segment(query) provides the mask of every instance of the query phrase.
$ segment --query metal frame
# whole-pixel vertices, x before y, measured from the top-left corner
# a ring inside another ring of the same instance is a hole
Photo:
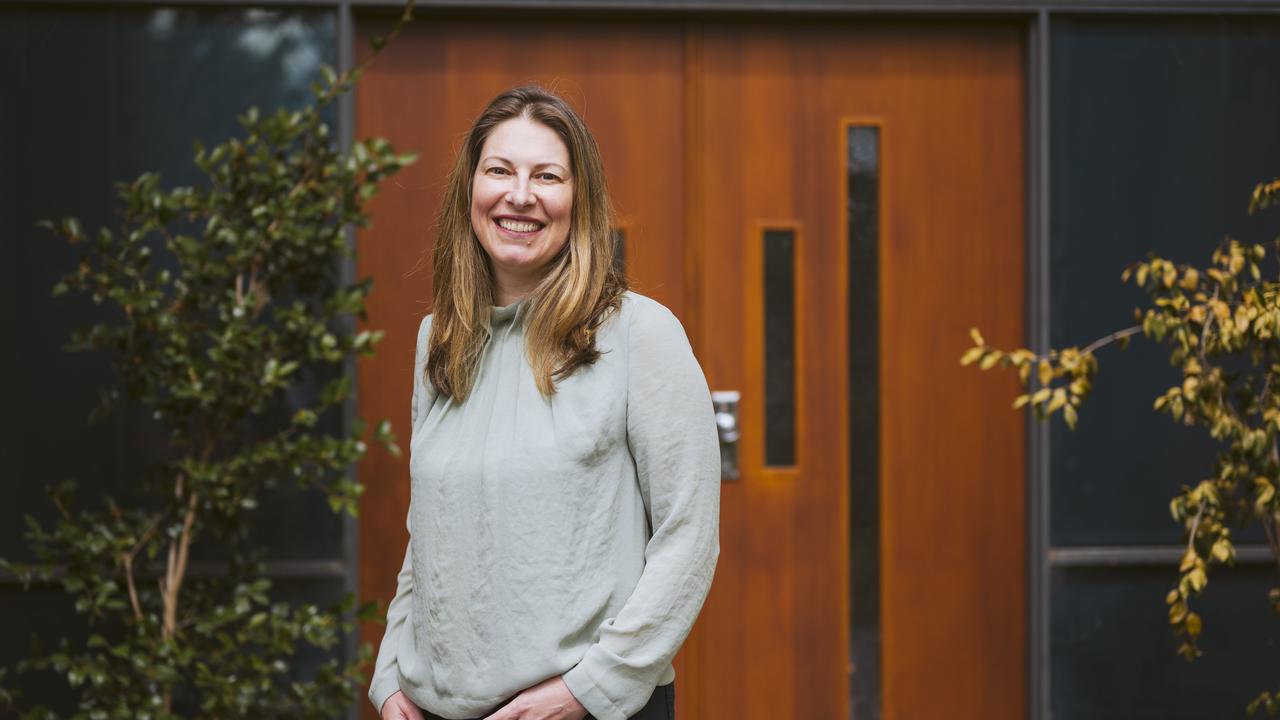
[[[1050,47],[1052,19],[1058,15],[1280,15],[1278,0],[1039,0],[669,0],[418,0],[419,14],[502,10],[527,13],[567,12],[611,15],[664,14],[677,16],[767,14],[792,17],[842,15],[1017,18],[1026,24],[1026,300],[1028,309],[1026,331],[1029,346],[1037,350],[1049,347],[1050,299],[1049,246],[1050,240]],[[1049,616],[1050,572],[1053,567],[1174,565],[1184,549],[1176,546],[1052,548],[1049,543],[1050,437],[1047,425],[1027,417],[1028,452],[1026,473],[1027,563],[1027,716],[1038,719],[1050,717],[1049,670]],[[327,9],[337,12],[338,70],[353,66],[355,12],[375,13],[403,8],[403,0],[1,0],[0,7],[115,6],[261,7]],[[342,579],[344,591],[358,591],[358,527],[356,518],[343,518],[340,561],[269,562],[268,577]],[[354,100],[348,93],[338,102],[338,137],[344,151],[350,147],[355,133]],[[1238,563],[1272,562],[1269,547],[1248,545],[1237,549]],[[357,658],[358,634],[352,633],[343,648],[349,662]],[[356,415],[356,400],[350,397],[343,409],[345,428]],[[357,270],[349,260],[338,270],[343,281],[353,280]],[[20,582],[12,574],[0,571],[0,587]],[[355,230],[348,230],[348,242],[355,246]],[[353,706],[346,715],[353,720],[359,715]],[[344,370],[355,373],[354,361]],[[203,566],[192,571],[217,571]]]
[[[358,518],[344,513],[341,528],[341,547],[343,563],[343,591],[359,599],[359,533]],[[337,2],[336,41],[337,69],[341,74],[355,65],[354,37],[354,19],[350,3],[346,0]],[[349,152],[355,137],[355,115],[353,90],[338,97],[337,104],[338,115],[337,124],[339,144],[343,154]],[[360,639],[358,625],[353,632],[346,633],[343,640],[343,657],[348,664],[358,660]],[[358,396],[352,392],[344,401],[342,410],[344,431],[349,429],[358,412]],[[341,284],[351,284],[357,280],[357,272],[353,255],[342,262],[339,273]],[[344,361],[344,372],[353,378],[357,371],[357,359],[349,355]],[[346,720],[358,720],[361,702],[357,699],[346,711]],[[358,244],[355,227],[348,227],[345,232],[348,245],[354,252]],[[344,331],[354,335],[356,322],[353,317],[344,322]],[[353,466],[347,472],[352,480],[357,480],[357,469]]]
[[[503,10],[633,13],[660,12],[685,14],[696,13],[732,14],[767,13],[782,15],[828,14],[915,14],[972,16],[985,14],[1018,15],[1038,24],[1040,14],[1280,14],[1280,4],[1273,0],[1125,0],[1114,2],[1102,0],[922,0],[798,0],[794,3],[783,0],[419,0],[417,6],[421,11],[452,10],[456,11]],[[404,6],[403,0],[188,0],[0,0],[0,5],[52,6],[56,5],[107,6],[140,5],[144,6],[285,7],[348,10],[398,9]]]
[[[1027,321],[1026,336],[1030,347],[1038,351],[1049,348],[1050,300],[1050,109],[1049,105],[1050,23],[1049,13],[1042,8],[1028,28],[1027,95],[1027,240],[1026,271]],[[1027,544],[1027,717],[1032,718],[1050,718],[1049,566],[1047,560],[1049,537],[1049,438],[1049,427],[1026,413],[1028,446],[1026,498]]]

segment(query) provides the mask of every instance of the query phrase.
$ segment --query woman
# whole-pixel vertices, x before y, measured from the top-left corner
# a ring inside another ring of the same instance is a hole
[[[483,718],[487,720],[666,720],[674,716],[673,659],[707,595],[718,553],[719,455],[708,388],[680,324],[664,306],[626,290],[625,279],[614,271],[610,208],[599,150],[582,120],[563,100],[537,87],[519,87],[494,98],[466,135],[448,182],[434,255],[435,307],[419,328],[412,406],[410,536],[368,697],[385,718]]]

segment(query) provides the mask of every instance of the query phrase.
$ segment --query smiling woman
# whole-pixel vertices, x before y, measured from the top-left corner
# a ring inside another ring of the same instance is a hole
[[[581,118],[561,99],[537,87],[520,87],[494,98],[467,133],[447,183],[434,257],[435,303],[418,332],[411,417],[409,539],[368,697],[386,719],[671,720],[674,716],[674,656],[688,634],[708,593],[719,550],[719,451],[708,388],[681,325],[663,305],[628,290],[613,264],[615,236],[599,150]]]

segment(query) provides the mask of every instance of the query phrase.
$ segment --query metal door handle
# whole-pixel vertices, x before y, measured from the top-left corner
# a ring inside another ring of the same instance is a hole
[[[739,479],[738,446],[740,431],[738,413],[740,398],[740,391],[714,391],[712,397],[721,454],[721,468],[722,480],[735,480]]]

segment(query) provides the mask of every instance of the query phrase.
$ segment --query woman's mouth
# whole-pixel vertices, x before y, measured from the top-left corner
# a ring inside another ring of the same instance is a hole
[[[535,234],[545,226],[541,223],[529,220],[517,220],[509,218],[495,218],[495,224],[506,233],[513,236],[521,238],[526,238]]]

